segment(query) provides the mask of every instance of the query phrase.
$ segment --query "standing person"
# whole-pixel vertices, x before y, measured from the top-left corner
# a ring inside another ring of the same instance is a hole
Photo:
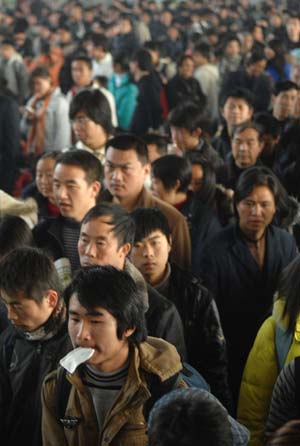
[[[148,443],[146,422],[150,408],[155,401],[155,396],[151,396],[150,381],[157,383],[159,396],[167,392],[163,389],[172,381],[176,387],[178,375],[182,367],[178,353],[172,345],[160,339],[147,337],[144,315],[144,308],[133,280],[126,272],[118,270],[110,266],[92,266],[80,270],[64,293],[68,312],[68,329],[73,346],[86,348],[93,355],[83,361],[75,361],[75,367],[71,369],[65,357],[63,363],[64,373],[63,378],[67,381],[70,391],[66,407],[63,414],[59,414],[55,402],[61,400],[59,371],[51,374],[45,380],[42,393],[43,411],[42,426],[44,446],[57,445],[66,442],[69,446],[104,444],[108,446],[124,444],[146,446]],[[73,429],[67,429],[71,421]]]
[[[133,56],[130,63],[130,70],[138,87],[137,103],[130,126],[130,131],[139,135],[143,134],[150,130],[157,130],[162,123],[162,109],[160,100],[160,96],[162,85],[159,76],[154,71],[151,56],[146,49],[139,49]]]
[[[25,110],[21,122],[21,130],[26,139],[27,150],[36,157],[47,151],[54,150],[61,150],[70,145],[71,139],[71,131],[68,117],[69,105],[59,88],[54,87],[47,68],[43,67],[37,67],[32,73],[30,78],[33,88],[33,95],[26,104]]]
[[[101,182],[103,173],[103,169],[101,164],[97,158],[89,152],[82,150],[75,150],[62,153],[56,160],[53,176],[53,186],[54,196],[61,214],[54,218],[49,217],[40,222],[34,229],[33,233],[37,246],[46,251],[55,261],[61,259],[67,259],[71,270],[75,271],[80,265],[77,249],[77,245],[80,229],[80,223],[89,209],[95,206],[97,198],[101,188]]]
[[[273,218],[282,201],[282,187],[277,178],[270,170],[264,167],[252,167],[244,172],[240,177],[234,195],[234,205],[237,217],[237,224],[220,231],[202,250],[197,271],[204,281],[204,285],[212,292],[218,307],[225,336],[228,343],[230,384],[236,401],[245,363],[259,327],[270,311],[281,271],[296,257],[297,249],[293,237],[284,230],[272,225]]]
[[[119,52],[113,58],[113,69],[114,71],[108,82],[108,88],[115,98],[119,127],[122,129],[127,130],[130,126],[137,104],[138,88],[131,80],[129,70],[129,58],[126,52]]]
[[[150,172],[150,165],[148,159],[148,152],[145,143],[139,138],[132,134],[122,134],[108,141],[106,152],[106,158],[104,170],[105,174],[105,181],[107,189],[102,195],[103,201],[112,201],[117,202],[129,212],[139,207],[158,207],[164,214],[167,218],[173,237],[173,250],[172,257],[174,262],[186,269],[189,270],[191,261],[191,246],[188,226],[184,217],[176,209],[153,196],[149,190],[145,187],[144,183]]]
[[[71,348],[65,322],[65,311],[61,294],[61,285],[55,267],[49,258],[34,248],[20,248],[12,251],[3,258],[0,264],[0,283],[1,297],[7,307],[10,324],[0,337],[0,410],[1,420],[0,431],[3,444],[15,445],[25,443],[34,446],[42,446],[40,422],[41,422],[41,405],[40,396],[42,383],[45,375],[56,368],[60,360]]]
[[[12,192],[17,173],[16,168],[17,156],[21,153],[20,140],[20,116],[17,102],[13,99],[0,93],[0,118],[1,122],[0,135],[0,189],[9,194],[13,193]]]
[[[146,281],[175,305],[182,319],[187,348],[188,360],[204,377],[211,387],[212,391],[228,409],[232,409],[231,395],[228,384],[226,345],[216,305],[207,289],[202,286],[199,279],[169,261],[169,255],[172,248],[172,240],[166,217],[157,209],[136,209],[132,214],[136,227],[135,237],[131,257],[133,263],[143,275]]]
[[[28,96],[29,92],[28,83],[29,76],[21,55],[17,53],[15,43],[12,39],[6,38],[1,42],[1,46],[0,71],[1,75],[6,81],[8,90],[13,94],[20,105],[24,104],[25,101]]]
[[[38,208],[38,217],[39,219],[50,216],[56,217],[60,214],[54,197],[53,186],[53,174],[56,160],[60,153],[57,150],[43,154],[39,159],[36,165],[35,181],[28,186],[23,190],[22,197],[24,199],[31,197],[37,202]]]

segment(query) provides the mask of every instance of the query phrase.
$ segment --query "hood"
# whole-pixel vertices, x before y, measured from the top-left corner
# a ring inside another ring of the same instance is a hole
[[[289,318],[287,314],[283,319],[283,314],[285,302],[285,299],[281,298],[280,297],[279,299],[277,295],[275,295],[275,301],[273,307],[272,317],[274,318],[276,324],[280,327],[282,331],[286,332],[288,327]],[[297,322],[294,335],[294,339],[298,342],[300,342],[300,319],[299,317]]]
[[[124,269],[133,279],[134,280],[138,290],[138,292],[143,302],[145,310],[145,314],[149,307],[149,304],[147,286],[146,282],[139,270],[127,259],[126,258]]]

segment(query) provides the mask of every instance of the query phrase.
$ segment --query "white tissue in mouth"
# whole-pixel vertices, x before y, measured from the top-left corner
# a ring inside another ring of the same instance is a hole
[[[78,366],[91,358],[95,351],[95,350],[91,348],[87,348],[79,347],[69,352],[65,357],[60,360],[60,365],[64,368],[70,373],[73,374]]]

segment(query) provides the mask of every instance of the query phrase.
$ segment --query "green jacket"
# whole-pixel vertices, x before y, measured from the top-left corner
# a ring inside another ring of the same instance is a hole
[[[71,429],[67,429],[58,421],[56,388],[57,382],[57,371],[50,374],[45,379],[42,392],[43,414],[42,422],[43,446],[97,446],[146,446],[148,442],[146,433],[147,427],[143,411],[145,403],[151,396],[142,370],[155,375],[163,382],[179,373],[182,367],[180,358],[174,346],[161,339],[148,337],[147,341],[132,349],[130,355],[128,377],[118,397],[113,406],[106,416],[102,432],[99,432],[96,415],[90,394],[82,382],[77,370],[73,375],[67,374],[67,378],[72,385],[66,410],[65,417],[78,417],[80,421],[77,426]]]
[[[251,438],[249,446],[262,446],[264,443],[264,432],[273,388],[280,371],[278,367],[277,361],[275,339],[275,331],[277,323],[285,332],[289,323],[286,317],[283,321],[282,316],[285,301],[281,299],[274,302],[273,314],[261,326],[247,360],[240,389],[238,409],[238,421],[244,425],[250,430]],[[288,363],[296,357],[300,355],[300,322],[297,323],[292,343],[284,363]]]

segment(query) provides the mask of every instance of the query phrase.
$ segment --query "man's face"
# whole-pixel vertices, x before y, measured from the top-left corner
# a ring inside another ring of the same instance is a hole
[[[15,52],[15,48],[14,50],[13,46],[7,44],[3,44],[1,47],[1,57],[2,55],[3,59],[8,60],[12,57]]]
[[[239,125],[245,122],[251,118],[253,113],[253,108],[249,106],[249,104],[243,99],[239,98],[229,97],[226,101],[222,110],[222,114],[225,120],[229,126],[234,126]]]
[[[246,168],[256,164],[257,159],[261,152],[263,147],[263,142],[260,141],[258,132],[254,129],[248,128],[239,133],[235,133],[231,144],[232,148],[232,152],[236,165],[241,168]]]
[[[71,73],[74,84],[78,87],[87,87],[91,84],[92,80],[92,71],[86,62],[81,60],[76,60],[72,62],[71,67]]]
[[[47,78],[41,77],[34,77],[32,81],[34,94],[37,96],[35,97],[41,97],[41,98],[47,94],[50,90],[52,82],[50,77],[45,77]]]
[[[297,100],[298,96],[298,91],[295,89],[291,89],[289,90],[280,92],[276,97],[273,97],[273,113],[276,118],[281,121],[286,119],[293,114]]]
[[[73,219],[76,221],[80,222],[88,211],[96,204],[96,198],[100,189],[100,184],[97,180],[89,184],[86,179],[86,175],[83,169],[79,167],[70,165],[57,164],[54,171],[53,180],[53,184],[54,196],[61,214],[65,217]]]
[[[178,127],[171,126],[171,135],[173,143],[175,143],[179,149],[183,151],[188,150],[192,150],[196,148],[199,143],[199,138],[201,131],[200,133],[196,131],[192,132],[187,129]]]
[[[251,77],[257,77],[261,75],[264,71],[266,67],[266,60],[262,59],[262,60],[256,62],[250,65],[247,70]]]
[[[185,79],[191,78],[193,75],[195,67],[195,65],[194,61],[190,58],[185,58],[182,62],[180,66],[178,68],[178,73]]]
[[[290,18],[287,23],[287,32],[289,37],[291,41],[296,42],[299,40],[300,32],[300,20],[297,18]]]
[[[241,229],[246,233],[250,233],[264,232],[265,228],[272,222],[276,209],[274,196],[270,189],[266,186],[259,186],[254,188],[248,196],[237,204],[237,210],[239,217],[239,224]]]
[[[72,122],[73,129],[77,139],[83,143],[83,144],[92,149],[96,149],[104,146],[107,140],[108,135],[107,134],[103,127],[92,120],[82,111],[79,111],[74,118]]]
[[[88,310],[80,304],[76,294],[73,294],[69,303],[69,308],[68,331],[74,348],[78,347],[91,348],[96,349],[93,355],[86,363],[101,372],[112,372],[121,368],[127,361],[129,351],[127,337],[133,333],[134,329],[125,331],[121,340],[117,336],[117,320],[105,309],[101,307],[97,307]]]
[[[131,255],[131,259],[134,264],[140,271],[148,282],[151,284],[156,284],[163,278],[168,261],[169,253],[171,249],[170,243],[168,241],[166,236],[159,230],[155,230],[139,242],[135,243]]]
[[[8,313],[8,318],[15,327],[28,332],[32,332],[44,324],[50,317],[57,303],[57,294],[55,291],[51,290],[46,293],[44,297],[42,297],[41,301],[37,302],[28,296],[22,291],[17,292],[15,295],[9,295],[3,290],[1,290],[1,297],[7,307]]]
[[[109,147],[106,153],[106,158],[104,171],[105,173],[105,180],[107,187],[112,195],[118,199],[130,198],[134,200],[138,198],[143,188],[145,180],[150,171],[150,165],[148,164],[143,165],[139,160],[136,152],[134,149],[124,150],[120,150]]]
[[[99,265],[100,266],[111,265],[119,269],[123,269],[124,265],[125,259],[130,249],[130,244],[127,243],[120,247],[118,240],[114,232],[114,228],[112,224],[110,224],[112,217],[110,216],[103,216],[93,219],[84,224],[82,224],[78,244],[78,249],[81,266]]]

